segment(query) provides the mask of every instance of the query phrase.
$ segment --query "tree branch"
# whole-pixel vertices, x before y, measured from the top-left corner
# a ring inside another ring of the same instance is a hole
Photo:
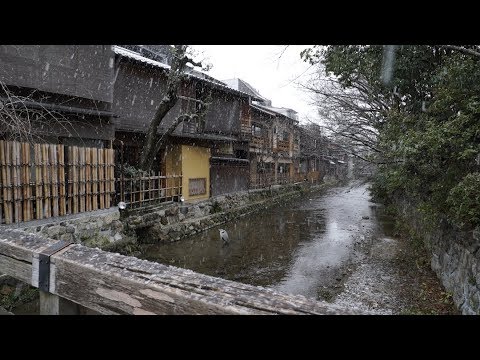
[[[441,45],[440,47],[446,48],[448,49],[455,50],[461,52],[465,54],[472,55],[478,57],[480,57],[480,52],[470,49],[459,46],[451,45]]]

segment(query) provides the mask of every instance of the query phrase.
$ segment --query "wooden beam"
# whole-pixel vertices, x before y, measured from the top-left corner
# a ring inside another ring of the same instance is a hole
[[[73,244],[51,256],[50,279],[49,293],[71,301],[103,314],[358,314],[361,312],[306,298],[299,295],[289,295],[272,290],[213,277],[174,267],[87,247],[77,244]],[[0,229],[0,271],[29,283],[34,286],[38,286],[38,254],[51,245],[54,241],[17,230]],[[49,301],[54,303],[49,305],[55,311],[55,299],[49,296]]]

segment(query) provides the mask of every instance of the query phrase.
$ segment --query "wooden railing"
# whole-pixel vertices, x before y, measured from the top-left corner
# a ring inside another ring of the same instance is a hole
[[[112,197],[115,191],[114,186],[114,153],[112,149],[104,149],[69,146],[54,144],[34,144],[6,141],[0,141],[0,165],[1,169],[0,186],[0,223],[7,223],[20,222],[66,215],[107,208],[111,207]]]
[[[260,287],[234,282],[197,273],[187,270],[83,246],[79,244],[66,244],[16,230],[0,229],[0,272],[8,275],[40,289],[40,314],[75,314],[80,305],[101,314],[133,314],[137,315],[174,314],[321,314],[359,314],[359,311],[344,308],[298,295],[291,295]]]
[[[251,125],[247,122],[242,122],[241,125],[241,132],[243,136],[251,136]]]
[[[295,174],[296,182],[305,181],[305,180],[311,183],[316,183],[320,181],[320,172],[318,171],[312,171],[304,173],[299,173]]]
[[[256,176],[251,178],[250,183],[250,188],[253,189],[267,188],[268,187],[276,184],[274,174],[268,173],[270,174],[256,174]]]
[[[163,175],[152,173],[151,176],[134,177],[126,178],[116,178],[117,183],[116,187],[119,191],[117,198],[117,200],[125,202],[129,208],[136,208],[167,201],[177,201],[182,194],[182,175]]]
[[[299,175],[297,176],[291,176],[287,173],[277,173],[277,179],[274,174],[268,173],[270,174],[256,174],[256,176],[251,177],[250,182],[250,188],[253,189],[265,188],[269,187],[273,185],[278,185],[289,184],[303,181],[305,178]]]
[[[288,152],[290,150],[290,146],[289,141],[277,140],[277,151],[283,151]]]
[[[251,141],[250,142],[250,146],[253,147],[260,148],[264,148],[266,143],[265,139],[260,137],[252,137]]]

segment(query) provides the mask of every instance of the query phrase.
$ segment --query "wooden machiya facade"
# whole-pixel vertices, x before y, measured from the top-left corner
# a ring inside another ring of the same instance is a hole
[[[252,187],[264,187],[275,183],[275,155],[273,145],[273,126],[275,119],[275,113],[253,106],[252,105],[251,138],[249,149],[250,167],[250,179]]]
[[[199,72],[190,71],[182,82],[178,101],[162,121],[158,130],[159,134],[163,134],[179,115],[194,112],[199,99],[210,103],[202,120],[193,122],[182,121],[168,138],[166,147],[160,150],[154,163],[154,170],[167,174],[183,174],[183,195],[187,201],[249,189],[248,143],[250,136],[251,116],[249,95],[229,88],[222,83]],[[113,106],[113,111],[119,117],[115,118],[116,138],[115,146],[119,157],[123,156],[124,163],[137,164],[140,157],[145,134],[166,88],[168,65],[140,53],[121,47],[115,47],[116,57],[116,69]],[[188,159],[197,159],[194,163]],[[208,170],[207,176],[204,169]]]
[[[9,104],[10,115],[22,120],[22,129],[6,125],[5,121],[0,123],[0,133],[4,140],[24,141],[26,132],[31,136],[30,141],[102,148],[108,146],[115,136],[111,120],[113,114],[111,110],[113,97],[114,55],[110,45],[1,45],[0,52],[0,100],[4,104]]]
[[[251,137],[249,147],[250,171],[250,187],[259,188],[275,184],[290,183],[298,181],[299,175],[300,137],[296,112],[292,109],[273,107],[270,100],[264,97],[251,85],[242,79],[236,78],[225,80],[228,85],[237,90],[244,91],[257,99],[251,102],[251,127],[250,131]]]
[[[298,121],[278,112],[272,107],[255,104],[252,107],[252,125],[251,129],[252,139],[250,143],[250,159],[251,165],[250,170],[251,182],[254,187],[263,187],[274,184],[289,183],[299,181],[298,177],[299,171],[300,139],[300,135],[298,127]]]
[[[317,125],[310,124],[310,125],[300,127],[301,139],[300,172],[304,179],[310,182],[323,181],[328,178],[335,178],[343,181],[347,176],[349,159],[348,155],[341,146],[333,142],[324,136]]]
[[[326,172],[324,167],[323,160],[322,160],[325,154],[326,149],[320,129],[318,125],[309,124],[311,125],[301,126],[299,127],[301,147],[300,150],[300,158],[299,162],[300,166],[299,176],[305,181],[314,183],[322,180]]]

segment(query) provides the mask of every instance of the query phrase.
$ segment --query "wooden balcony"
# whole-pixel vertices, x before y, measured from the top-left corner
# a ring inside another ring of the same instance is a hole
[[[266,147],[266,143],[264,138],[252,136],[250,143],[250,146],[253,147],[258,148],[262,148]]]
[[[242,123],[241,126],[241,132],[240,137],[245,140],[250,140],[252,137],[251,132],[251,128],[249,124],[246,124]]]
[[[277,151],[280,151],[289,152],[290,148],[290,146],[289,141],[277,140]]]

